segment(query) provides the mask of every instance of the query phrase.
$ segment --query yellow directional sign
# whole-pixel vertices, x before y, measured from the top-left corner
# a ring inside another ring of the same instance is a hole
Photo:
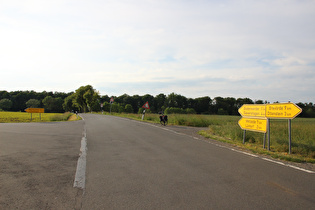
[[[260,132],[266,133],[267,131],[267,119],[249,118],[241,118],[238,123],[240,127],[244,130],[248,130]]]
[[[252,117],[265,118],[266,105],[264,104],[244,104],[243,106],[239,108],[238,112],[244,117]]]
[[[292,119],[294,118],[302,112],[302,109],[295,104],[293,103],[280,103],[278,104],[267,104],[266,107],[266,117],[269,118],[277,118],[288,119]]]
[[[31,113],[44,113],[44,108],[29,108],[25,109],[26,112]]]

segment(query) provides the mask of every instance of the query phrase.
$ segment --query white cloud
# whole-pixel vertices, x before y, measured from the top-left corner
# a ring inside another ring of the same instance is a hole
[[[210,1],[186,1],[182,0],[172,1],[154,1],[146,0],[134,2],[126,1],[38,1],[0,1],[0,69],[2,77],[0,79],[0,89],[16,90],[16,88],[41,90],[45,89],[63,91],[75,90],[80,85],[90,84],[103,89],[104,94],[117,95],[130,91],[136,94],[144,93],[175,92],[192,97],[205,95],[214,96],[247,97],[266,100],[280,100],[290,96],[292,101],[314,102],[313,83],[315,72],[314,68],[315,48],[315,26],[312,22],[315,18],[315,1],[309,1]],[[293,92],[289,87],[294,83],[296,87]],[[141,84],[146,84],[144,90]]]

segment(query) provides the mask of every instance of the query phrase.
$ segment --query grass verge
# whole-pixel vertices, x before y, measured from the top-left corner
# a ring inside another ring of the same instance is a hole
[[[29,114],[31,113],[21,112],[0,112],[0,123],[16,123],[35,122],[42,122],[61,121],[74,120],[78,120],[81,118],[75,119],[71,117],[76,114],[73,114],[68,112],[66,113],[40,113],[42,114],[37,113]]]

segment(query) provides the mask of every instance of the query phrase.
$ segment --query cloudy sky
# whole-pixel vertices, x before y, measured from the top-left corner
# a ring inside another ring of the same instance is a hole
[[[315,0],[274,0],[262,1],[242,0],[236,1],[228,0],[55,0],[0,0],[0,90],[14,91],[19,90],[52,91],[71,92],[82,86],[90,84],[103,95],[146,94],[156,95],[160,93],[168,94],[173,92],[188,97],[195,98],[203,96],[244,98],[248,97],[254,100],[305,102],[315,102]]]

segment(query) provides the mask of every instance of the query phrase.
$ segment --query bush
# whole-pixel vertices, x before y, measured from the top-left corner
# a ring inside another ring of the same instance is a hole
[[[125,107],[125,112],[128,113],[133,113],[133,108],[131,104],[127,104]]]
[[[196,114],[196,111],[192,108],[189,108],[185,109],[186,114]]]
[[[169,107],[165,109],[165,114],[185,114],[185,111],[181,108],[171,107]]]
[[[66,113],[59,115],[54,115],[50,117],[50,120],[53,121],[67,121],[72,114],[70,112],[66,112]]]

